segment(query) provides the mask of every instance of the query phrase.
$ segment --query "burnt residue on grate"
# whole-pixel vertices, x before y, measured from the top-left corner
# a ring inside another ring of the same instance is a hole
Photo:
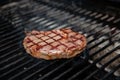
[[[7,7],[2,8],[2,11],[0,12],[1,16],[0,28],[1,32],[0,33],[3,36],[0,36],[1,39],[0,44],[1,44],[0,49],[0,79],[7,80],[7,79],[12,80],[22,80],[20,79],[27,80],[31,79],[34,80],[51,80],[49,79],[55,80],[59,80],[63,79],[76,80],[82,79],[83,80],[119,80],[120,72],[120,30],[117,28],[119,24],[120,20],[118,13],[114,16],[106,13],[98,12],[96,10],[92,10],[86,6],[87,7],[79,6],[79,7],[74,4],[73,5],[69,5],[64,2],[59,4],[58,1],[53,0],[49,2],[49,0],[35,0],[38,2],[33,1],[27,2],[30,0],[24,0]],[[57,60],[48,61],[40,59],[36,59],[28,55],[25,51],[22,46],[22,41],[25,36],[24,30],[28,30],[29,31],[34,29],[39,30],[49,30],[63,28],[65,28],[68,27],[75,31],[76,31],[85,35],[87,39],[88,43],[88,45],[86,49],[82,54],[87,54],[85,55],[79,55],[74,58],[69,59]]]

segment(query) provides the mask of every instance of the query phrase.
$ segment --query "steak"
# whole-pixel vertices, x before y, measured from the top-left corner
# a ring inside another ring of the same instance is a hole
[[[86,45],[86,40],[85,36],[77,32],[75,32],[68,28],[63,28],[65,29],[58,29],[47,31],[40,31],[34,30],[30,32],[27,33],[26,36],[23,41],[24,48],[26,49],[26,52],[33,56],[33,57],[43,59],[50,60],[54,59],[69,58],[76,56],[78,54],[79,54],[85,49]]]

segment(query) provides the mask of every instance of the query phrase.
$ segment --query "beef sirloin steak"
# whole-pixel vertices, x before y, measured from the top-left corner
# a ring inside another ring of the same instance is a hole
[[[24,48],[26,49],[27,53],[28,53],[34,57],[48,60],[57,59],[66,58],[70,58],[76,56],[76,55],[81,53],[84,49],[86,45],[86,38],[81,34],[77,32],[72,31],[71,29],[65,28],[63,29],[57,29],[49,31],[40,31],[34,30],[30,32],[27,33],[26,36],[23,41]]]

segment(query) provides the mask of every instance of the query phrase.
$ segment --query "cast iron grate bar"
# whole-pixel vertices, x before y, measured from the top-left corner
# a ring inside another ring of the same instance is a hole
[[[37,2],[41,3],[39,4],[44,4],[50,6],[54,8],[54,6],[57,6],[58,9],[66,10],[67,11],[73,13],[71,14],[86,16],[84,17],[89,16],[90,19],[91,17],[94,21],[94,19],[99,22],[102,22],[106,24],[112,24],[114,23],[110,23],[113,21],[109,22],[106,20],[108,17],[111,17],[106,14],[103,14],[106,16],[104,16],[100,19],[101,18],[96,18],[94,17],[96,14],[92,16],[86,15],[82,13],[86,12],[86,10],[85,9],[79,13],[77,10],[76,12],[74,8],[72,9],[67,7],[67,5],[65,6],[66,5],[62,6],[58,6],[59,4],[60,3],[54,4],[52,4],[52,1],[50,2],[49,3],[43,0],[37,0]],[[116,18],[118,18],[117,15]],[[96,11],[95,13],[97,13]]]
[[[98,59],[96,60],[90,65],[86,67],[80,71],[79,71],[68,79],[71,80],[75,79],[81,74],[85,71],[87,71],[87,69],[91,68],[91,67],[100,61],[108,55],[115,51],[116,50],[120,48],[120,46],[117,47],[104,55]]]
[[[108,77],[112,75],[116,70],[120,68],[120,64],[119,64],[114,68],[115,69],[105,75],[102,79],[99,80],[106,80],[107,78]]]
[[[113,58],[106,63],[99,69],[96,70],[84,79],[84,80],[88,80],[93,76],[98,73],[100,72],[98,71],[100,71],[110,64],[111,63],[117,59],[120,58],[120,55],[119,54]]]

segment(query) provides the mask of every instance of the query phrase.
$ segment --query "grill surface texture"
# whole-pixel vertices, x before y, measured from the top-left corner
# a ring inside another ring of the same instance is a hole
[[[61,1],[53,0],[49,1],[49,0],[24,0],[17,2],[13,2],[3,6],[0,9],[0,64],[0,80],[120,80],[120,29],[119,31],[120,22],[119,11],[113,12],[114,13],[109,12],[114,9],[109,7],[106,11],[106,9],[92,6],[87,4],[87,5],[81,3],[76,5],[72,2],[68,4],[64,1],[60,0]],[[87,48],[79,55],[73,58],[68,59],[56,60],[52,60],[48,61],[41,59],[37,59],[32,57],[27,54],[23,47],[22,42],[25,36],[25,31],[40,30],[44,31],[56,29],[60,29],[63,28],[70,28],[75,31],[81,33],[85,35],[87,39]]]

